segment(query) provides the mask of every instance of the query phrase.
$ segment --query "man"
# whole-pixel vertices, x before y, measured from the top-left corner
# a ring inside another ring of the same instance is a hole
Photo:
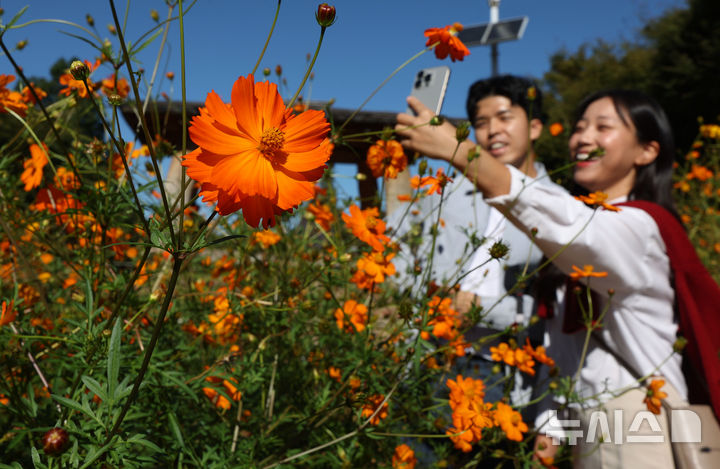
[[[543,256],[526,235],[505,220],[500,212],[486,204],[471,181],[463,175],[457,175],[444,189],[443,197],[433,195],[421,199],[408,210],[397,210],[390,215],[388,225],[397,228],[396,236],[401,240],[402,251],[395,259],[398,283],[407,288],[420,287],[428,269],[432,268],[430,277],[440,284],[451,286],[459,284],[460,290],[455,297],[455,308],[462,314],[467,313],[473,304],[482,306],[481,321],[464,335],[468,342],[500,331],[515,323],[527,325],[533,310],[533,302],[527,287],[507,294],[522,274],[533,271]],[[533,143],[540,136],[542,129],[542,97],[540,91],[528,79],[507,75],[475,82],[469,90],[467,102],[468,117],[474,129],[475,138],[481,149],[503,163],[513,165],[541,184],[549,181],[544,166],[536,161]],[[457,145],[455,129],[448,122],[436,127],[425,125],[433,113],[411,96],[407,101],[417,115],[398,114],[396,129],[399,134],[447,148],[448,144]],[[488,251],[498,241],[509,247],[508,255],[495,260]],[[517,387],[513,398],[514,402],[527,402],[530,390]],[[458,152],[476,151],[474,142],[466,141],[458,145]],[[490,363],[487,343],[475,357]]]

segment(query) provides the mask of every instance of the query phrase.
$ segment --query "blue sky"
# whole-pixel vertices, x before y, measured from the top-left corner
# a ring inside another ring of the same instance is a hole
[[[316,66],[310,99],[325,100],[335,97],[338,107],[356,107],[396,67],[424,46],[423,29],[459,22],[470,25],[487,22],[490,16],[487,0],[447,0],[442,2],[426,0],[336,0],[337,21],[327,32]],[[499,9],[501,19],[528,15],[530,20],[522,40],[500,44],[499,72],[539,77],[548,70],[550,54],[564,48],[573,52],[581,44],[601,38],[610,42],[633,38],[645,19],[655,17],[669,7],[685,5],[685,0],[502,0]],[[185,20],[186,35],[187,93],[189,100],[203,100],[209,90],[214,89],[227,100],[234,79],[252,70],[267,35],[277,3],[272,0],[200,0],[188,13]],[[306,54],[314,51],[320,33],[313,16],[319,1],[285,0],[282,4],[277,27],[261,67],[281,64],[288,82],[288,97],[294,92],[305,70]],[[29,75],[47,75],[50,64],[62,56],[92,57],[93,52],[86,44],[61,32],[84,34],[76,28],[56,24],[40,23],[6,33],[5,41],[8,46],[27,38],[28,46],[14,55]],[[94,15],[99,35],[118,43],[107,31],[106,26],[113,21],[107,2],[96,0],[58,2],[54,0],[0,0],[5,22],[23,6],[29,5],[24,21],[51,18],[72,21],[85,26],[85,13]],[[489,47],[471,48],[471,54],[462,62],[442,61],[453,69],[443,112],[451,116],[462,116],[465,93],[472,81],[490,74]],[[368,104],[367,109],[397,111],[405,109],[404,97],[409,91],[412,78],[417,69],[440,64],[432,53],[427,53],[400,73]],[[130,3],[127,38],[132,41],[154,25],[148,12],[154,7],[164,19],[168,9],[163,1],[136,1]],[[175,72],[177,77],[171,91],[166,82],[162,88],[179,100],[180,41],[176,22],[171,30],[160,68]],[[141,56],[145,68],[150,70],[158,52],[159,38]],[[0,56],[0,73],[11,73],[8,60]],[[123,16],[127,5],[124,0],[115,0],[119,15]]]
[[[315,68],[315,79],[302,94],[313,101],[335,99],[337,108],[356,108],[398,66],[425,46],[424,29],[459,22],[467,26],[489,21],[489,8],[486,0],[336,0],[337,20],[328,30]],[[574,51],[582,44],[602,39],[609,42],[636,38],[638,29],[647,21],[669,8],[685,6],[685,0],[502,0],[499,9],[500,20],[528,15],[529,23],[522,39],[499,45],[499,72],[540,78],[548,70],[550,55],[562,49]],[[187,99],[200,102],[213,89],[228,102],[233,81],[251,72],[269,32],[277,2],[273,0],[200,0],[186,13],[185,28]],[[432,52],[425,54],[396,75],[364,108],[370,110],[403,111],[415,72],[422,68],[445,64],[451,67],[451,76],[442,114],[454,117],[464,117],[465,94],[471,82],[490,75],[490,52],[488,47],[475,47],[463,62],[438,61]],[[287,99],[293,95],[306,69],[306,55],[315,51],[320,29],[313,19],[319,0],[284,0],[276,28],[260,68],[282,65],[289,87],[280,90]],[[13,54],[29,76],[49,76],[49,66],[59,57],[93,58],[98,55],[87,44],[64,33],[86,35],[73,26],[42,22],[6,32],[4,40],[8,47],[27,39],[26,48]],[[4,24],[24,6],[29,5],[20,23],[42,19],[62,19],[87,27],[84,16],[89,12],[95,19],[95,27],[99,37],[110,39],[116,51],[119,42],[106,30],[112,19],[108,1],[0,0]],[[156,24],[150,17],[150,9],[156,9],[163,20],[167,15],[167,6],[160,0],[115,1],[122,22],[128,8],[126,39],[133,42]],[[159,89],[180,100],[180,42],[178,25],[176,21],[171,28],[159,69],[162,77],[167,70],[175,73],[175,82],[164,81]],[[152,70],[158,53],[160,37],[139,56],[145,70]],[[14,73],[7,58],[0,56],[0,73]],[[109,68],[98,72],[97,78],[103,78],[111,73]]]

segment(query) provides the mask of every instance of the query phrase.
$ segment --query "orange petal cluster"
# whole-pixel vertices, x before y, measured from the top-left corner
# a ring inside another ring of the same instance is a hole
[[[4,300],[1,305],[0,320],[0,327],[8,324],[15,320],[17,314],[14,308],[12,300],[8,305]]]
[[[253,232],[252,237],[253,241],[259,243],[265,249],[279,242],[281,238],[279,234],[270,230],[265,230],[261,231]]]
[[[20,178],[24,185],[24,190],[27,192],[37,187],[39,187],[42,181],[43,169],[48,164],[48,159],[47,155],[49,151],[46,145],[43,142],[43,148],[36,144],[31,144],[29,148],[30,152],[30,159],[23,161],[24,170],[20,177]]]
[[[216,209],[222,216],[241,210],[245,220],[250,226],[257,227],[262,224],[264,228],[275,225],[275,216],[293,208],[314,196],[314,183],[322,176],[331,152],[331,144],[327,137],[329,125],[322,111],[308,110],[298,115],[285,106],[275,84],[264,82],[255,83],[253,75],[237,79],[232,89],[230,104],[224,103],[214,91],[210,92],[198,116],[193,117],[189,131],[191,139],[199,147],[182,158],[188,176],[199,183],[203,200],[207,203],[217,203]]]
[[[525,348],[515,347],[511,347],[508,343],[502,342],[496,347],[490,347],[491,359],[495,361],[501,361],[510,366],[516,367],[521,371],[533,376],[535,373],[534,367],[535,363],[533,355]]]
[[[370,245],[374,251],[384,251],[385,246],[391,239],[383,233],[386,231],[386,225],[379,215],[379,211],[377,207],[373,207],[362,210],[355,204],[349,207],[349,214],[343,213],[342,218],[346,225],[358,239]]]
[[[329,231],[331,224],[335,219],[334,215],[331,210],[330,206],[326,204],[315,203],[307,205],[307,211],[313,214],[315,220],[325,231]]]
[[[364,304],[358,303],[354,300],[350,299],[345,302],[342,308],[337,308],[334,313],[334,315],[336,322],[338,328],[348,333],[361,332],[365,329],[368,319],[368,308]]]
[[[106,96],[110,96],[112,94],[116,94],[123,98],[127,98],[130,88],[128,81],[124,78],[115,79],[115,74],[111,74],[107,79],[102,80],[101,85],[102,91]]]
[[[11,75],[0,74],[0,113],[6,113],[9,109],[23,117],[27,109],[27,105],[23,98],[22,94],[7,88],[7,85],[15,80],[15,76]]]
[[[214,376],[208,376],[205,380],[215,384],[221,384],[226,394],[234,401],[240,401],[242,396],[241,392],[237,390],[237,382],[234,380],[229,380]],[[216,407],[225,410],[230,409],[231,405],[230,400],[213,387],[203,387],[202,391],[211,401]]]
[[[386,276],[390,276],[395,274],[396,270],[394,265],[390,260],[396,255],[392,252],[386,256],[381,252],[375,251],[370,253],[366,253],[358,260],[356,265],[357,269],[355,273],[351,279],[359,288],[369,290],[378,284],[383,283]]]
[[[452,182],[452,179],[445,175],[443,170],[441,168],[436,171],[436,176],[427,176],[420,178],[417,174],[411,178],[411,185],[413,189],[419,189],[428,186],[427,195],[437,194],[441,194],[448,182]]]
[[[569,277],[574,280],[579,280],[580,278],[599,277],[597,278],[607,277],[608,273],[606,272],[598,272],[594,271],[594,267],[591,265],[584,265],[582,269],[574,265],[572,265],[573,272],[569,273]]]
[[[452,418],[453,426],[446,431],[455,447],[464,452],[470,452],[473,445],[482,439],[482,429],[493,427],[492,404],[484,402],[484,384],[481,379],[465,378],[458,374],[456,380],[449,379],[445,382],[450,389],[449,404],[452,410]]]
[[[392,459],[392,469],[414,469],[417,462],[414,451],[406,444],[401,444],[396,447]]]
[[[564,128],[562,124],[558,122],[555,122],[549,126],[549,132],[551,136],[555,137],[563,133]]]
[[[648,386],[646,396],[643,402],[646,404],[649,411],[655,414],[661,414],[662,400],[667,397],[667,393],[660,390],[665,383],[664,379],[653,379]]]
[[[464,356],[466,347],[468,346],[459,330],[462,322],[459,313],[451,307],[453,301],[449,298],[442,298],[438,296],[434,296],[428,304],[428,326],[432,327],[432,335],[438,338],[448,340],[453,348],[456,356]],[[427,341],[430,337],[430,332],[426,331],[421,331],[421,337]]]
[[[405,169],[408,161],[401,144],[395,140],[379,140],[368,149],[366,161],[374,177],[383,177],[387,179],[393,179],[397,178],[398,173]]]
[[[509,440],[518,441],[518,442],[523,440],[523,433],[527,433],[529,429],[527,424],[523,421],[520,413],[516,411],[510,406],[502,402],[497,402],[495,411],[493,414],[494,423],[498,426],[505,432],[506,436]]]
[[[367,401],[362,408],[362,418],[368,418],[374,414],[385,398],[385,396],[380,394],[375,394],[368,397]],[[370,421],[370,425],[377,425],[381,420],[386,418],[388,414],[388,403],[385,402],[377,413]]]
[[[463,30],[462,24],[455,23],[452,25],[448,25],[442,28],[430,28],[425,30],[424,34],[427,38],[426,47],[434,47],[435,54],[438,59],[445,59],[449,54],[453,62],[457,60],[462,61],[464,57],[470,54],[470,52],[463,42],[457,37],[457,33]]]
[[[621,210],[620,208],[616,207],[605,202],[608,196],[605,192],[597,191],[586,195],[581,195],[574,197],[577,199],[587,204],[592,206],[601,207],[607,210],[617,212]]]

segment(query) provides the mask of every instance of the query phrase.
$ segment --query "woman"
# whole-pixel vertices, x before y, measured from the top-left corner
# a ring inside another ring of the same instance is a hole
[[[681,369],[681,357],[672,351],[677,331],[673,308],[674,291],[671,283],[669,259],[657,225],[649,214],[638,208],[624,206],[620,212],[591,208],[556,185],[534,184],[533,180],[512,167],[504,165],[487,153],[467,161],[475,147],[470,141],[458,146],[450,126],[408,128],[428,121],[431,112],[413,99],[408,100],[419,116],[399,115],[397,129],[407,148],[450,162],[474,181],[488,203],[500,209],[510,221],[528,233],[534,232],[534,241],[564,274],[573,273],[573,266],[592,265],[595,272],[607,272],[607,276],[586,279],[597,294],[594,307],[601,312],[610,303],[600,328],[593,335],[584,362],[580,360],[586,337],[585,329],[572,332],[563,314],[565,299],[564,285],[556,294],[558,314],[548,321],[549,354],[555,359],[563,374],[573,376],[581,366],[575,389],[588,405],[623,410],[624,430],[627,434],[635,413],[643,409],[644,392],[638,389],[617,396],[617,391],[637,384],[636,373],[662,375],[681,400],[686,398],[687,388]],[[674,148],[671,131],[665,114],[653,100],[638,92],[626,90],[596,92],[579,106],[577,122],[569,142],[571,158],[575,161],[574,181],[591,193],[598,191],[608,194],[607,202],[615,204],[634,199],[654,202],[674,213],[670,191]],[[593,467],[674,467],[667,431],[663,444],[650,443],[618,444],[614,423],[615,412],[607,413],[610,433],[605,435],[605,443],[586,457],[577,459],[575,464]],[[539,456],[551,456],[556,448],[549,437],[541,435],[536,444]],[[490,121],[490,143],[504,141],[500,131],[495,132]],[[549,409],[538,417],[536,425],[548,427]],[[658,420],[666,431],[666,423],[662,415]],[[589,431],[586,422],[579,429]]]

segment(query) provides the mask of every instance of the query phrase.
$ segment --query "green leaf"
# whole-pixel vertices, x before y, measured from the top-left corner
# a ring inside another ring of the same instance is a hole
[[[128,53],[130,55],[135,55],[144,49],[152,43],[159,35],[161,31],[159,28],[152,36],[138,46],[136,47],[130,48],[130,49]]]
[[[54,394],[51,394],[51,397],[61,404],[83,414],[84,414],[93,419],[95,419],[95,415],[94,415],[91,410],[88,414],[88,409],[83,408],[80,403],[68,398]]]
[[[13,17],[5,27],[4,29],[10,29],[20,18],[28,8],[30,6],[25,6]]]
[[[21,465],[20,464],[16,462],[13,462],[9,465],[0,463],[0,469],[23,469]]]
[[[86,386],[103,401],[108,401],[108,396],[107,392],[103,386],[96,380],[91,377],[83,375],[81,379]]]
[[[33,446],[31,449],[31,456],[33,464],[36,469],[43,469],[47,467],[41,462],[40,456],[36,448]]]
[[[154,443],[148,440],[144,439],[144,435],[140,434],[136,434],[131,437],[127,440],[127,443],[134,443],[139,444],[157,452],[162,452],[163,450]]]
[[[177,418],[174,412],[170,411],[167,415],[168,415],[170,425],[170,429],[178,442],[181,448],[185,449],[185,445],[181,430],[178,423]]]
[[[115,391],[118,381],[120,362],[120,350],[122,327],[122,321],[118,319],[115,322],[111,336],[108,350],[107,373],[108,380],[107,385],[107,395],[114,399]]]

